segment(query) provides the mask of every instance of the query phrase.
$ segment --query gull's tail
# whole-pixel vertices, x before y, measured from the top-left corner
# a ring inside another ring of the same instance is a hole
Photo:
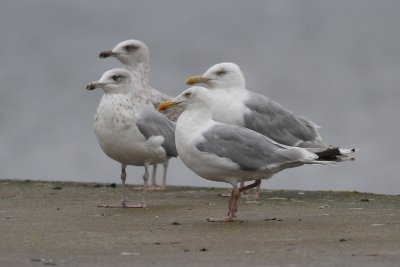
[[[358,150],[356,149],[343,149],[336,147],[328,147],[330,148],[322,149],[306,149],[309,151],[314,153],[319,156],[318,160],[331,161],[338,162],[351,160],[355,160],[355,158],[354,153]]]

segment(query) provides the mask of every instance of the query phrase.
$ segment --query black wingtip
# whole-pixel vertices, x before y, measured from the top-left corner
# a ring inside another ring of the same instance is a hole
[[[338,147],[332,147],[334,148],[329,148],[323,151],[315,153],[316,154],[319,156],[319,159],[330,160],[335,160],[336,158],[336,156],[341,155],[340,151]]]

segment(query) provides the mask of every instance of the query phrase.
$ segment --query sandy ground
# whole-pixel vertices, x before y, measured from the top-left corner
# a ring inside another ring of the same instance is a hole
[[[58,183],[0,180],[0,266],[213,266],[400,266],[400,196],[392,196],[345,192],[271,191],[263,191],[259,200],[255,201],[240,200],[237,222],[230,223],[224,222],[212,223],[205,220],[209,217],[217,217],[227,214],[227,199],[218,195],[227,189],[172,187],[165,192],[159,191],[148,192],[148,209],[116,209],[98,208],[97,205],[120,199],[120,187],[96,184]],[[139,199],[140,191],[130,185],[129,192],[130,199]]]

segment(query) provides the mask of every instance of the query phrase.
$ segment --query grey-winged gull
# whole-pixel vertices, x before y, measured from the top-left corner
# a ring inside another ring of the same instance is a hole
[[[298,116],[278,103],[262,95],[251,92],[246,89],[245,80],[244,76],[238,65],[234,63],[221,63],[210,67],[202,76],[192,76],[187,79],[187,84],[191,85],[195,84],[202,83],[210,90],[212,101],[211,106],[214,120],[226,123],[242,126],[251,129],[264,135],[279,143],[286,145],[302,147],[323,157],[340,161],[354,158],[350,155],[354,150],[347,149],[341,149],[328,145],[323,142],[318,130],[319,126],[305,117]]]
[[[228,204],[229,210],[227,218],[221,220],[226,221],[233,221],[237,208],[237,201],[241,192],[259,184],[261,179],[271,178],[273,174],[285,169],[300,166],[304,164],[330,164],[325,161],[319,161],[317,155],[299,147],[292,147],[280,144],[261,134],[246,128],[230,124],[226,124],[212,120],[212,111],[210,106],[212,99],[210,95],[210,91],[203,87],[194,86],[186,90],[173,100],[164,102],[158,107],[162,110],[174,106],[184,107],[184,111],[178,119],[175,134],[176,146],[180,157],[187,167],[203,178],[215,181],[226,182],[232,185],[233,189]],[[253,184],[241,188],[237,187],[238,182],[257,180]],[[211,219],[211,221],[218,221],[221,219]]]
[[[135,99],[135,101],[150,105],[156,108],[161,102],[172,98],[156,90],[149,85],[149,51],[146,45],[142,41],[136,40],[127,40],[119,43],[113,49],[100,52],[99,57],[102,58],[114,57],[120,61],[123,65],[123,67],[138,77],[138,87],[133,95]],[[157,164],[153,165],[153,170],[150,189],[166,189],[166,184],[168,165],[168,160],[163,163],[164,169],[163,173],[162,186],[158,187],[156,184],[156,178]],[[166,116],[172,121],[176,121],[182,110],[177,108],[162,112]]]
[[[164,162],[171,157],[176,157],[177,155],[174,136],[175,124],[153,108],[143,104],[131,96],[136,87],[135,77],[128,71],[124,69],[113,69],[104,73],[100,80],[88,84],[86,88],[88,90],[99,88],[103,89],[104,93],[98,106],[94,123],[95,132],[99,143],[103,151],[111,158],[121,163],[121,176],[123,196],[120,203],[113,205],[105,205],[105,207],[145,207],[145,194],[149,175],[148,168],[150,164],[155,164]],[[145,166],[145,171],[143,178],[144,184],[141,203],[137,205],[131,205],[127,202],[125,181],[126,181],[126,165]]]

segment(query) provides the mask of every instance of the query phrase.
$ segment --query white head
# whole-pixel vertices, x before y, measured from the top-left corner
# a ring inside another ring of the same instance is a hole
[[[205,84],[209,89],[230,89],[228,88],[245,89],[245,80],[243,74],[240,69],[239,66],[234,63],[229,63],[225,62],[225,63],[216,64],[208,69],[203,75],[199,76],[193,76],[188,78],[186,82],[188,85],[192,85],[196,84],[201,83]]]
[[[129,69],[133,69],[139,64],[144,63],[148,64],[149,54],[147,46],[142,42],[138,40],[127,40],[121,42],[115,46],[112,50],[108,50],[100,52],[99,57],[102,58],[114,57],[117,59]]]
[[[195,108],[208,109],[210,110],[211,97],[208,89],[198,86],[194,86],[182,92],[182,93],[172,100],[161,103],[158,109],[161,111],[169,108],[175,106],[181,107],[186,110]]]
[[[86,86],[86,90],[93,90],[99,88],[103,89],[104,92],[108,94],[119,93],[128,93],[132,90],[133,86],[133,77],[130,72],[126,70],[121,68],[113,69],[107,71],[101,76],[100,80],[90,83]]]

